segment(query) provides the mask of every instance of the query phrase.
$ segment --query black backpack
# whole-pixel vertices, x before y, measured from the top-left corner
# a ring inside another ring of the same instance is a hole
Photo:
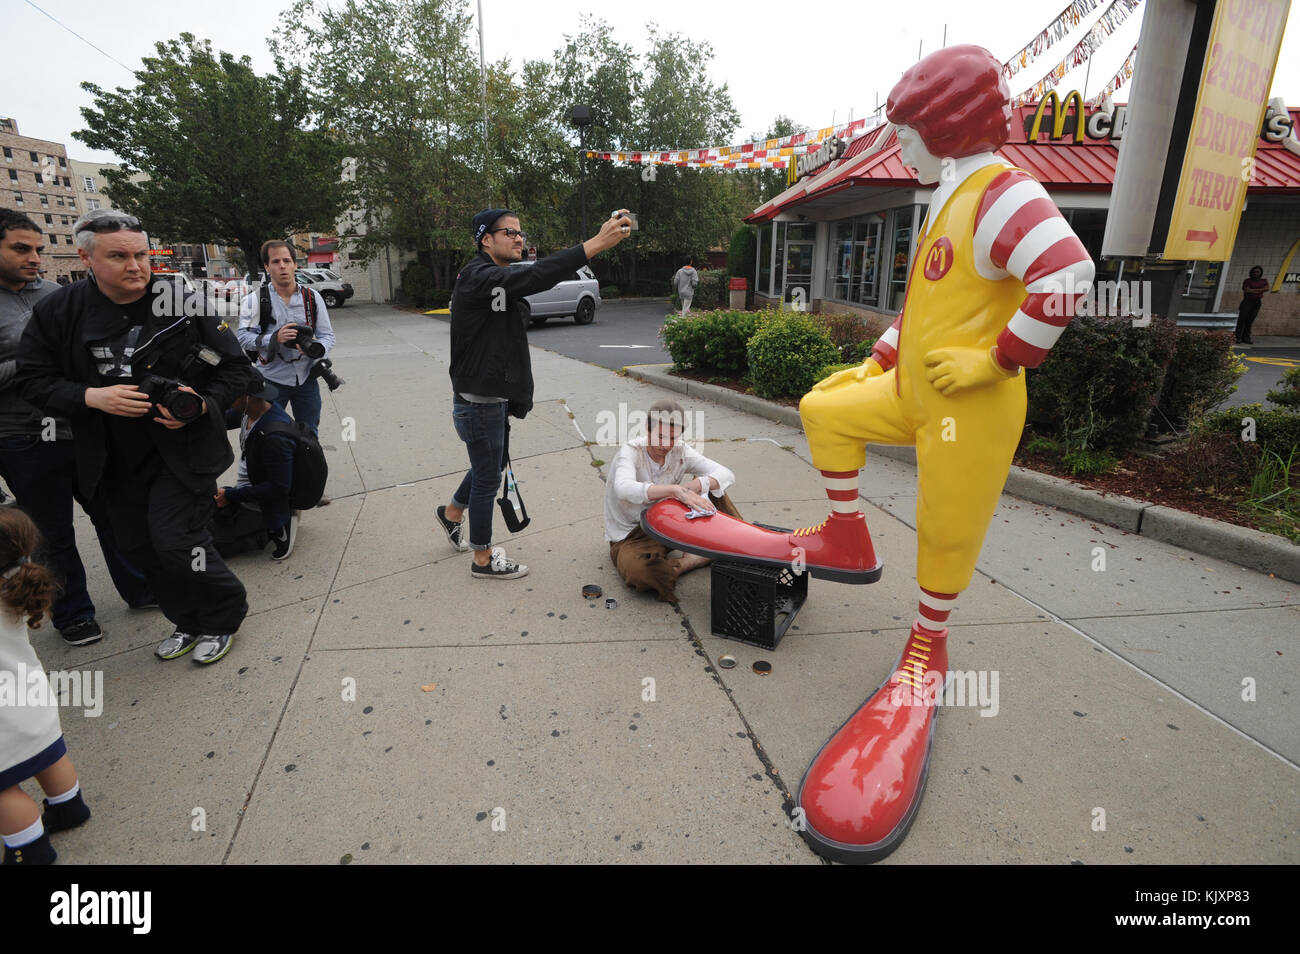
[[[328,468],[325,455],[317,436],[305,422],[297,421],[286,422],[267,421],[258,429],[261,434],[284,434],[293,438],[296,444],[293,462],[293,472],[290,499],[290,508],[298,510],[309,509],[316,506],[322,498],[328,477]]]

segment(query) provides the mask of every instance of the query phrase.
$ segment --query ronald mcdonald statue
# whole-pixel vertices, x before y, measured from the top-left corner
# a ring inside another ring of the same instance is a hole
[[[861,366],[829,376],[804,397],[799,408],[814,463],[824,478],[832,512],[821,525],[781,534],[738,523],[745,533],[718,538],[726,522],[671,520],[677,545],[717,557],[806,566],[811,575],[843,582],[871,582],[881,574],[858,498],[866,443],[916,446],[919,611],[893,673],[822,747],[800,785],[796,815],[813,850],[833,860],[863,864],[882,858],[903,842],[924,792],[937,712],[935,702],[948,671],[947,622],[973,571],[1023,428],[1027,396],[1022,368],[1039,366],[1074,314],[1076,302],[1090,287],[1095,271],[1089,255],[1038,181],[994,155],[1008,137],[1011,109],[1000,63],[984,48],[966,45],[937,50],[908,69],[887,97],[887,120],[896,125],[902,160],[924,184],[937,184],[917,242],[902,312]]]

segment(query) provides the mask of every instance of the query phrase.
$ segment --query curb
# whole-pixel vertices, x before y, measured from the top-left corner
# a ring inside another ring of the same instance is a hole
[[[1003,492],[1033,503],[1047,505],[1187,550],[1221,559],[1289,581],[1300,582],[1300,547],[1278,536],[1119,495],[1106,495],[1058,477],[1012,466]],[[626,366],[626,374],[643,382],[708,400],[802,430],[798,411],[751,395],[667,374],[670,364]],[[915,465],[915,448],[868,445],[868,451]]]

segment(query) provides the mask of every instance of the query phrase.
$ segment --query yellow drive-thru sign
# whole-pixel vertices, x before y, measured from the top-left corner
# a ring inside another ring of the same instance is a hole
[[[1219,0],[1215,12],[1192,124],[1163,255],[1167,259],[1226,261],[1231,257],[1247,188],[1252,178],[1255,153],[1291,0]]]

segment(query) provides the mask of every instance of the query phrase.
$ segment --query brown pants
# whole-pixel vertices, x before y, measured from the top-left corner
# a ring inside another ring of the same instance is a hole
[[[655,591],[661,601],[676,603],[675,584],[680,571],[680,560],[667,558],[669,547],[650,538],[638,525],[624,540],[610,543],[610,557],[620,576],[627,585],[638,591]],[[710,499],[720,512],[739,519],[744,519],[726,493],[720,496],[710,495]]]

